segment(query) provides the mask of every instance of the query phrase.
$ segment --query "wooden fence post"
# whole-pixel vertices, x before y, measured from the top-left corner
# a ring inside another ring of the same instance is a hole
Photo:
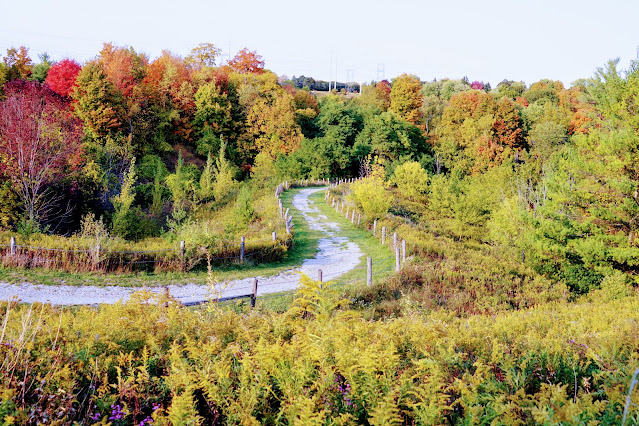
[[[397,248],[398,246],[398,239],[397,232],[394,232],[393,237],[393,248]]]
[[[402,240],[402,262],[403,264],[406,260],[406,240]]]
[[[184,272],[186,268],[185,259],[185,242],[183,239],[180,243],[179,251],[180,265],[181,270]]]
[[[288,218],[289,212],[289,208],[287,208],[284,215],[284,219],[287,220]]]
[[[377,221],[375,218],[373,226],[373,235],[376,236]]]
[[[279,212],[281,218],[283,214],[283,207],[282,202],[280,199],[278,204],[279,206]]]
[[[355,222],[355,210],[352,211],[351,219],[351,223],[354,224]]]
[[[367,257],[367,286],[370,287],[372,283],[372,259],[371,257]]]
[[[251,309],[252,308],[254,308],[256,304],[257,293],[258,283],[258,279],[254,277],[252,292],[250,304]]]
[[[277,235],[276,231],[273,231],[272,234],[272,241],[275,243],[277,240]]]
[[[318,269],[318,280],[321,284],[323,281],[323,271],[320,269]]]
[[[383,245],[385,244],[386,234],[386,228],[384,225],[382,228],[381,240],[381,244]]]
[[[401,267],[400,260],[400,249],[401,248],[397,247],[395,249],[395,255],[396,259],[395,266],[395,271],[398,272],[400,271],[400,265]]]
[[[361,214],[358,213],[357,225],[359,226],[361,221]]]
[[[16,241],[15,237],[12,236],[10,239],[10,253],[12,256],[16,254]]]
[[[243,236],[241,237],[240,252],[240,262],[243,263],[244,263],[245,255],[245,237]]]

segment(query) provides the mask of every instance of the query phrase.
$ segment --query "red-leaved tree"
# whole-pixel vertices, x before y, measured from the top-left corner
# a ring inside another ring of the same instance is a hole
[[[265,64],[263,58],[254,51],[250,51],[246,48],[244,48],[234,56],[234,58],[228,62],[228,66],[232,69],[240,73],[245,73],[261,74]]]
[[[69,97],[74,86],[78,75],[82,67],[74,60],[70,59],[65,59],[56,63],[49,69],[45,83],[55,92],[65,97]]]
[[[0,104],[0,170],[12,183],[21,200],[26,219],[33,224],[37,225],[43,222],[49,214],[53,213],[58,200],[53,195],[51,185],[61,181],[69,167],[81,154],[81,139],[82,131],[80,121],[70,112],[69,101],[52,91],[48,86],[35,82],[16,80],[5,84],[5,98]]]

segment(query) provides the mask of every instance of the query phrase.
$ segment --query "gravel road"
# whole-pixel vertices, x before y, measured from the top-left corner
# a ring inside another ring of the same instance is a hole
[[[293,197],[293,207],[308,223],[311,228],[324,234],[319,240],[319,250],[314,258],[305,260],[301,266],[270,277],[258,277],[258,296],[296,289],[299,283],[300,271],[316,280],[320,268],[325,281],[336,279],[357,266],[363,254],[357,244],[340,235],[340,226],[336,223],[328,221],[319,211],[309,199],[309,194],[326,189],[321,187],[303,189]],[[17,299],[26,303],[40,302],[61,305],[111,304],[121,301],[126,301],[138,288],[113,286],[99,287],[92,286],[40,285],[28,283],[12,284],[0,281],[0,300]],[[253,277],[219,284],[213,289],[206,285],[185,284],[185,285],[168,285],[169,294],[183,303],[205,301],[215,296],[224,297],[251,293]],[[164,287],[147,289],[157,293],[164,291]]]

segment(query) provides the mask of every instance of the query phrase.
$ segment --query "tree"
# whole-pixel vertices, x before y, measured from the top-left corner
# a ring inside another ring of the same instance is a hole
[[[260,74],[263,72],[265,62],[260,54],[259,56],[255,51],[250,51],[246,48],[244,48],[234,56],[234,58],[227,64],[230,68],[240,73],[245,74],[249,73]]]
[[[302,136],[300,126],[297,124],[292,102],[292,95],[284,94],[278,97],[271,103],[264,97],[258,98],[250,112],[247,121],[250,127],[251,132],[255,139],[255,146],[259,152],[267,152],[272,158],[276,158],[280,154],[287,154],[298,149]]]
[[[128,237],[130,220],[129,213],[131,210],[131,206],[135,198],[135,184],[137,179],[135,171],[135,156],[131,162],[128,171],[124,174],[122,187],[119,195],[111,200],[115,210],[113,217],[112,227],[114,234],[124,237]]]
[[[190,55],[186,59],[187,63],[196,65],[198,67],[214,67],[216,64],[216,60],[222,51],[211,43],[201,43],[190,51]]]
[[[6,98],[0,105],[0,166],[5,175],[11,180],[16,191],[19,194],[27,221],[34,225],[42,223],[52,211],[57,201],[50,186],[63,179],[66,171],[77,159],[80,154],[81,124],[72,114],[68,102],[46,86],[36,82],[28,82],[19,80],[6,84],[5,89]]]
[[[46,52],[39,55],[40,63],[33,66],[32,70],[32,74],[30,75],[30,79],[37,81],[41,83],[45,82],[49,71],[53,64],[54,64],[48,54]]]
[[[422,86],[420,81],[415,77],[404,74],[393,81],[390,97],[390,110],[394,112],[399,116],[414,124],[420,124],[422,115],[421,108],[423,102],[421,90]]]
[[[28,48],[21,46],[17,49],[13,47],[7,50],[7,55],[3,58],[4,62],[8,69],[6,79],[9,81],[17,79],[26,79],[32,74],[33,63],[28,54]]]
[[[52,90],[61,95],[67,97],[71,95],[73,88],[76,84],[77,77],[82,68],[75,60],[69,59],[65,59],[52,65],[48,72],[45,82]]]
[[[421,195],[425,194],[428,189],[429,175],[421,166],[418,162],[406,162],[395,169],[391,183],[395,184],[400,192],[404,195],[413,199]]]
[[[72,97],[76,100],[75,109],[76,115],[84,122],[87,135],[98,141],[108,136],[114,137],[122,128],[125,112],[123,106],[124,101],[122,96],[108,79],[101,64],[93,62],[88,64],[83,67],[77,78],[77,85],[73,88]]]

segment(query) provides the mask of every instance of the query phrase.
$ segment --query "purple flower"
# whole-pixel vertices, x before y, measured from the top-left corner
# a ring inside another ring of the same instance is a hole
[[[152,406],[153,411],[156,411],[161,408],[161,404],[159,403],[153,403]]]
[[[146,418],[139,423],[139,426],[142,426],[147,425],[154,422],[152,418],[147,416]]]
[[[122,410],[119,404],[117,405],[111,405],[112,410],[111,415],[108,420],[117,420],[121,419],[128,414]]]
[[[89,418],[94,421],[98,421],[100,419],[101,415],[98,411],[97,413],[96,413],[92,416]]]

